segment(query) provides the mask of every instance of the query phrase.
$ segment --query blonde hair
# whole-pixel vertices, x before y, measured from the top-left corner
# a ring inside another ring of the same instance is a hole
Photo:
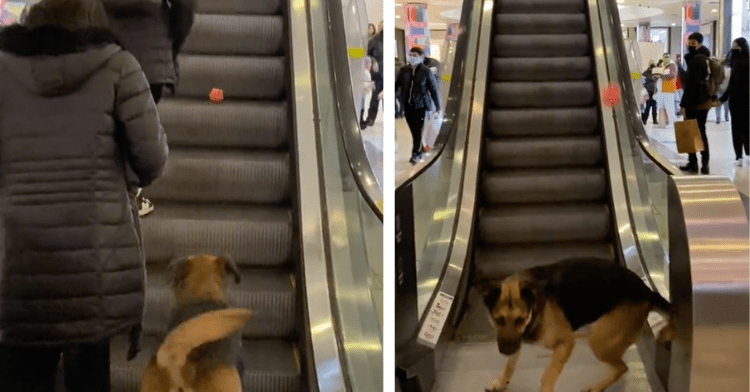
[[[108,17],[100,0],[42,0],[24,10],[21,20],[21,24],[30,27],[36,27],[44,25],[52,25],[69,28],[109,28]]]

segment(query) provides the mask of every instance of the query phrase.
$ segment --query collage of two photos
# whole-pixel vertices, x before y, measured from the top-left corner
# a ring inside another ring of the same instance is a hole
[[[0,0],[0,245],[0,390],[14,392],[313,392],[594,391],[623,392],[750,391],[750,300],[748,51],[749,0],[689,1],[567,0]]]

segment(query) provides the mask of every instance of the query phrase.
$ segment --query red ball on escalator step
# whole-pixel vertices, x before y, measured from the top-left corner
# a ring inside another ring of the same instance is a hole
[[[223,101],[224,97],[223,92],[223,90],[218,88],[213,88],[209,95],[209,98],[214,102],[218,102]]]
[[[605,106],[609,107],[613,107],[621,102],[621,91],[617,85],[608,85],[602,89],[602,102]]]

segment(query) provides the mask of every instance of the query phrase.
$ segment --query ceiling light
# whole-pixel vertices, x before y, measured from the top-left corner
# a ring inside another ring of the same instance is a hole
[[[672,23],[672,26],[676,26],[676,23]]]
[[[623,3],[626,1],[624,0],[617,0],[617,3]]]
[[[714,9],[710,12],[715,13],[717,12],[717,9]]]

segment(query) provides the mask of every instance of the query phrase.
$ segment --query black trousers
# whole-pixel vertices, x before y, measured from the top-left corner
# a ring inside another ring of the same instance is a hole
[[[424,125],[426,109],[422,108],[417,109],[407,105],[404,108],[404,114],[413,139],[412,156],[416,155],[420,153],[421,147],[422,133]]]
[[[12,392],[56,392],[56,381],[61,355],[63,359],[64,385],[67,392],[110,392],[110,344],[107,340],[100,343],[92,344],[80,344],[54,348],[39,348],[15,347],[0,345],[0,390]]]
[[[653,99],[653,95],[650,95],[648,100],[646,102],[646,106],[644,111],[642,114],[642,121],[645,126],[650,110],[652,113],[653,123],[658,125],[657,112],[657,102]]]
[[[746,105],[741,104],[733,105],[730,100],[729,107],[731,115],[732,139],[736,157],[736,159],[741,159],[743,149],[745,154],[750,156],[749,146],[750,132],[750,108]]]
[[[706,123],[709,110],[707,109],[703,110],[693,109],[685,109],[685,119],[687,120],[696,118],[704,145],[704,149],[701,153],[701,159],[702,165],[707,165],[710,157],[709,152],[709,146],[706,131]],[[697,154],[691,152],[688,157],[690,166],[697,166]]]
[[[376,87],[372,93],[368,115],[367,121],[372,123],[376,120],[379,109],[380,102],[379,98],[379,94],[383,91],[383,75],[380,73],[372,73],[372,77]]]

